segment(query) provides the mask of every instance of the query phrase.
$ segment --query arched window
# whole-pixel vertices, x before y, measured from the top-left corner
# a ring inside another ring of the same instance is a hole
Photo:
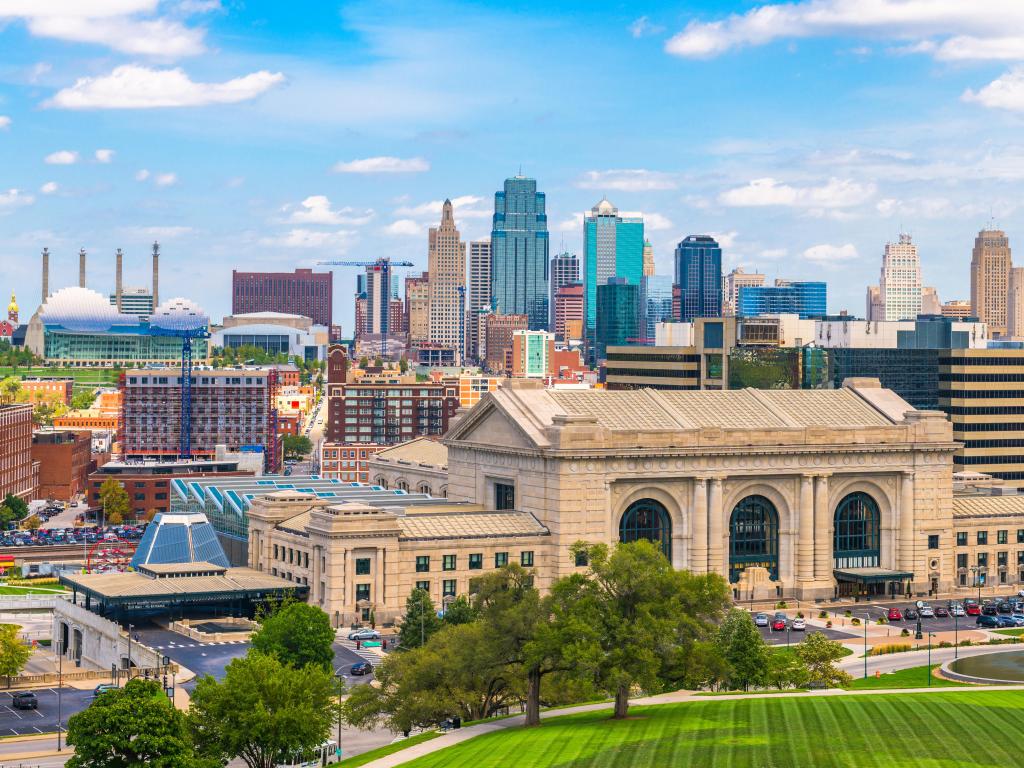
[[[396,481],[396,487],[398,490],[407,491],[409,490],[408,482],[403,479]]]
[[[432,492],[431,486],[427,483],[424,482],[419,484],[417,488],[417,492],[420,493],[430,495]]]
[[[764,496],[754,495],[743,498],[734,508],[730,518],[729,559],[729,582],[737,582],[744,569],[748,567],[765,567],[769,572],[772,580],[778,580],[778,513],[772,502]]]
[[[862,492],[855,492],[842,499],[836,510],[834,520],[834,568],[852,568],[878,567],[880,559],[880,515],[877,503],[871,496]]]
[[[669,515],[665,507],[657,501],[650,499],[643,499],[632,503],[620,519],[620,542],[631,542],[643,539],[648,540],[660,546],[664,555],[671,561],[671,523]]]
[[[383,475],[379,475],[373,479],[373,485],[379,486],[384,489],[388,489],[388,483],[386,479]]]

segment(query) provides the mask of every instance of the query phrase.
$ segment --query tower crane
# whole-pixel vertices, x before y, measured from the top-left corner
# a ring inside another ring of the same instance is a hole
[[[392,267],[412,267],[416,265],[409,261],[393,261],[388,257],[384,257],[371,261],[360,261],[340,260],[318,261],[317,266],[375,267],[380,271],[383,284],[382,294],[385,298],[382,303],[381,310],[382,331],[381,338],[381,355],[382,359],[386,356],[388,335],[390,326],[390,311],[391,289],[390,271]]]

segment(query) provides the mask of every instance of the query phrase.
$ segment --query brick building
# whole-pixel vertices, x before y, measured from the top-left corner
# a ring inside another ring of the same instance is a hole
[[[528,315],[510,315],[493,314],[485,316],[484,329],[486,356],[485,364],[488,369],[495,372],[502,372],[507,370],[511,365],[512,344],[513,332],[517,330],[526,330],[528,326]]]
[[[443,435],[459,406],[458,383],[436,384],[419,383],[391,384],[360,383],[329,385],[328,416],[326,435],[328,442],[350,445],[374,444],[388,445],[409,440],[422,435]]]
[[[315,273],[310,269],[297,269],[292,273],[277,272],[271,273],[232,271],[232,314],[238,314],[269,311],[307,316],[312,319],[314,324],[328,326],[332,325],[332,296],[333,272]]]
[[[30,404],[0,405],[0,500],[11,494],[27,501],[36,497],[37,493],[39,473],[39,463],[32,458],[32,417],[33,409]]]
[[[70,406],[72,400],[74,380],[70,378],[31,378],[21,380],[21,388],[28,396],[28,402],[35,403],[54,395],[58,396],[64,404]]]
[[[584,286],[580,283],[570,283],[559,288],[554,294],[554,334],[560,339],[574,338],[566,328],[571,325],[573,321],[578,321],[580,328],[584,317]]]
[[[59,430],[39,430],[32,435],[31,455],[33,460],[39,463],[38,496],[42,498],[69,501],[86,490],[88,474],[92,466],[91,444],[92,436],[89,430]]]
[[[321,449],[321,459],[320,476],[329,479],[336,479],[346,482],[354,482],[369,483],[369,460],[377,452],[387,446],[362,444],[352,445],[324,442]]]

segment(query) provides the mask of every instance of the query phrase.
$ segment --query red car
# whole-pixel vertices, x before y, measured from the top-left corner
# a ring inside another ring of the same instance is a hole
[[[786,621],[782,619],[773,619],[771,626],[771,630],[776,631],[784,631],[787,625]]]
[[[965,605],[965,611],[968,616],[981,616],[981,610],[980,606],[975,603]]]
[[[889,609],[887,617],[888,621],[903,621],[903,616],[900,609],[894,607]]]

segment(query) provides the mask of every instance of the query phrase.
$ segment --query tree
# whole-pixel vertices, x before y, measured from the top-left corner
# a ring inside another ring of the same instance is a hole
[[[717,641],[721,649],[723,658],[728,664],[728,680],[730,688],[738,688],[746,691],[752,686],[762,685],[768,667],[770,651],[748,612],[738,609],[731,609],[718,629]]]
[[[120,524],[128,515],[130,511],[130,505],[127,492],[115,478],[111,477],[102,482],[99,493],[101,504],[106,522],[115,525]]]
[[[315,749],[328,739],[338,712],[337,701],[342,692],[342,686],[330,672],[313,663],[300,668],[283,663],[274,657],[252,650],[244,657],[235,659],[227,665],[223,682],[208,675],[199,681],[194,691],[188,717],[189,726],[200,754],[225,762],[237,757],[242,759],[249,768],[275,768],[282,756]]]
[[[369,360],[367,356],[363,355],[359,360],[359,366],[362,370],[369,366]]]
[[[64,414],[68,410],[67,406],[61,396],[55,393],[49,393],[41,396],[34,401],[33,416],[33,422],[38,426],[52,426],[54,419]]]
[[[71,405],[73,409],[82,410],[91,408],[95,400],[95,391],[88,391],[80,392],[73,395]]]
[[[21,379],[17,376],[8,376],[0,380],[0,403],[10,404],[15,402],[21,390]]]
[[[11,512],[14,516],[13,520],[23,520],[29,511],[29,505],[22,499],[9,493],[5,498],[3,503]]]
[[[456,625],[469,623],[475,619],[477,615],[476,611],[471,603],[465,595],[460,595],[454,600],[450,602],[444,612],[442,619],[443,624],[448,625]]]
[[[840,643],[830,640],[820,632],[814,632],[797,646],[796,653],[807,668],[808,683],[827,687],[841,687],[849,684],[852,679],[850,675],[835,666],[835,662],[846,655],[846,650]]]
[[[406,601],[405,614],[399,624],[399,646],[405,649],[420,648],[441,626],[441,622],[437,615],[435,607],[428,592],[417,588],[410,593]]]
[[[409,362],[407,357],[404,354],[400,359],[398,364],[400,373],[405,374],[408,370],[409,366]]]
[[[0,675],[8,677],[8,686],[11,678],[20,674],[31,655],[31,648],[23,642],[18,633],[20,626],[12,624],[0,624]]]
[[[265,618],[251,640],[252,647],[255,651],[276,657],[280,662],[300,668],[310,664],[333,672],[334,646],[335,633],[327,614],[319,607],[301,602],[289,601]]]
[[[212,768],[216,763],[196,756],[186,723],[186,714],[174,708],[158,682],[136,678],[130,681],[122,688],[107,691],[95,699],[89,707],[71,716],[68,722],[67,743],[75,747],[75,753],[66,764],[69,768],[180,768]]]
[[[780,690],[792,687],[801,688],[807,685],[809,678],[807,666],[796,653],[781,649],[777,649],[769,654],[768,665],[765,675],[765,683]]]
[[[311,440],[307,437],[303,435],[285,435],[283,439],[284,453],[290,457],[299,458],[307,456],[312,452],[313,446]]]
[[[662,690],[670,670],[681,667],[696,643],[711,636],[729,601],[727,586],[721,576],[714,574],[695,575],[687,571],[675,571],[656,544],[642,540],[619,544],[610,552],[605,544],[588,545],[580,542],[572,547],[573,557],[585,556],[589,566],[586,583],[579,586],[575,610],[579,621],[594,628],[593,639],[577,651],[578,669],[592,672],[603,688],[615,696],[614,717],[620,719],[627,717],[629,693],[634,686],[650,692]]]
[[[25,519],[23,523],[24,528],[31,530],[37,530],[41,527],[42,523],[38,515],[33,514]]]

